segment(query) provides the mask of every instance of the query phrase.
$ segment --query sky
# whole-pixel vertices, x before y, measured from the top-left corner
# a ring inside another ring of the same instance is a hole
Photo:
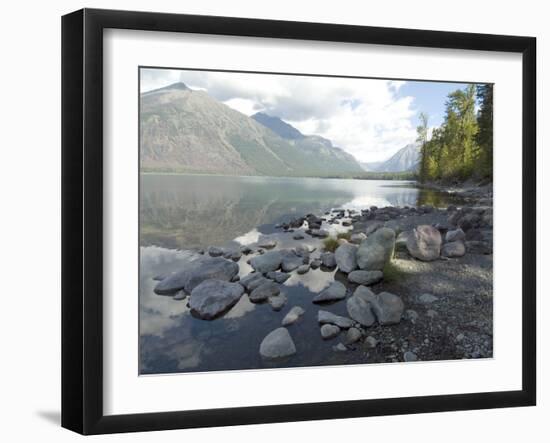
[[[401,81],[376,79],[328,77],[195,71],[170,69],[148,69],[141,69],[141,93],[182,81],[191,89],[202,90],[223,103],[249,116],[257,112],[261,112],[278,117],[307,135],[316,134],[331,140],[333,144],[352,154],[361,162],[373,162],[386,160],[406,145],[415,141],[419,112],[428,114],[430,128],[439,126],[443,122],[445,103],[448,94],[459,88],[464,88],[466,84],[441,82]]]

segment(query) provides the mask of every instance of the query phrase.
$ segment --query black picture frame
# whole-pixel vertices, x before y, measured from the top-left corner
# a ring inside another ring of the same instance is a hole
[[[536,38],[526,37],[402,29],[173,14],[83,9],[64,16],[62,20],[62,426],[82,434],[96,434],[341,418],[526,406],[536,405]],[[103,415],[103,300],[102,295],[103,275],[103,146],[103,31],[108,28],[320,41],[508,52],[521,54],[523,70],[522,125],[523,240],[522,297],[522,389],[515,391],[493,392],[314,403],[118,415]]]

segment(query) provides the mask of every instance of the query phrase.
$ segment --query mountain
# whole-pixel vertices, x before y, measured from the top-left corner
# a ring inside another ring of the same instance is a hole
[[[261,112],[255,114],[250,118],[252,118],[261,124],[265,126],[283,138],[293,140],[299,139],[303,139],[304,135],[298,130],[292,126],[280,119],[280,118],[271,116]]]
[[[203,91],[191,90],[181,82],[140,95],[140,155],[141,167],[143,171],[202,173],[237,175],[304,176],[330,176],[361,171],[360,167],[353,157],[319,137],[301,135],[298,130],[276,118],[265,119],[275,130],[235,110],[216,100]]]
[[[409,144],[404,147],[385,161],[381,162],[365,163],[361,163],[361,165],[365,171],[382,172],[402,172],[415,171],[418,169],[420,158],[420,146],[415,143],[413,144]]]
[[[306,153],[310,156],[311,161],[318,161],[319,158],[330,170],[329,174],[344,173],[352,172],[357,173],[362,171],[361,166],[353,156],[340,148],[333,145],[331,141],[318,135],[304,135],[297,129],[277,117],[270,116],[263,113],[256,113],[251,118],[257,121],[270,129],[282,138],[286,139],[290,144],[298,148],[301,152]]]

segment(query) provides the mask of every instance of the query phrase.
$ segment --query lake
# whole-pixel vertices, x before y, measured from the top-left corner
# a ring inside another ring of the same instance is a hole
[[[313,270],[302,276],[295,273],[281,286],[289,301],[280,312],[274,312],[268,304],[252,304],[246,295],[221,318],[211,321],[200,320],[190,314],[186,300],[175,300],[171,297],[157,295],[152,291],[157,282],[152,277],[178,270],[193,252],[188,249],[212,246],[235,247],[254,244],[264,236],[276,237],[279,247],[297,246],[291,234],[275,229],[275,225],[309,213],[320,215],[334,208],[363,209],[372,206],[413,206],[425,204],[444,206],[452,202],[447,194],[417,189],[414,182],[392,181],[300,178],[248,177],[142,174],[140,180],[140,372],[144,374],[307,366],[364,362],[350,353],[344,359],[331,349],[335,342],[320,340],[316,317],[318,309],[310,300],[334,280],[342,278],[336,271]],[[307,311],[298,324],[290,326],[297,353],[285,361],[263,362],[258,352],[260,342],[267,333],[280,326],[281,320],[292,306],[300,305]],[[240,276],[246,275],[252,268],[245,262],[254,255],[244,256],[239,260]],[[316,249],[311,258],[320,254],[320,240],[311,238],[302,240]],[[330,305],[330,311],[340,315],[346,315],[344,302]],[[339,225],[322,226],[333,233],[350,229]]]

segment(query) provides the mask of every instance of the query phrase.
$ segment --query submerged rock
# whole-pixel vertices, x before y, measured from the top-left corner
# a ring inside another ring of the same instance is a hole
[[[234,276],[238,274],[239,266],[235,263],[224,259],[220,257],[214,257],[199,256],[200,258],[186,263],[181,271],[171,274],[155,286],[154,292],[160,295],[171,295],[183,289],[189,294],[197,286],[205,280],[214,279],[226,281],[230,281]]]
[[[340,328],[337,326],[330,324],[323,324],[320,330],[322,338],[326,340],[336,337],[340,332]]]
[[[304,274],[305,274],[309,271],[310,267],[308,264],[303,264],[297,268],[297,273],[301,275]]]
[[[353,326],[354,322],[350,319],[345,317],[339,316],[330,312],[322,310],[319,310],[317,319],[320,324],[333,324],[343,329],[347,329]]]
[[[325,289],[320,293],[313,299],[313,303],[320,303],[334,301],[344,299],[346,296],[346,287],[342,283],[338,281],[334,281],[329,287]]]
[[[226,281],[211,279],[202,282],[192,290],[189,300],[189,306],[192,313],[202,319],[209,320],[214,319],[228,310],[238,302],[244,292],[243,287],[237,283],[230,283]]]
[[[339,352],[344,352],[348,350],[346,346],[342,343],[338,343],[338,344],[332,347],[333,350]]]
[[[431,261],[435,260],[439,257],[442,240],[440,231],[433,227],[428,225],[419,225],[408,238],[407,243],[407,248],[411,256],[423,261]]]
[[[356,254],[358,249],[355,245],[348,243],[344,243],[339,246],[336,250],[334,255],[336,263],[341,272],[349,273],[357,268]]]
[[[300,233],[297,233],[293,235],[293,239],[296,240],[300,240],[304,239],[304,235]]]
[[[283,294],[279,294],[279,295],[269,297],[268,301],[271,307],[274,311],[280,311],[285,305],[287,301],[287,297]]]
[[[267,359],[272,359],[288,357],[296,353],[296,347],[287,329],[283,327],[279,327],[268,334],[263,340],[260,345],[260,349],[259,351],[261,356]]]
[[[377,283],[382,280],[383,276],[383,272],[378,270],[374,271],[356,270],[348,273],[348,280],[353,283],[361,285],[369,285]]]
[[[282,321],[282,326],[287,326],[295,323],[305,312],[305,311],[302,307],[298,306],[294,306],[285,316]]]
[[[393,255],[395,240],[395,231],[389,228],[381,227],[375,232],[362,242],[357,251],[357,263],[359,268],[363,270],[383,270],[384,266],[388,263]]]

